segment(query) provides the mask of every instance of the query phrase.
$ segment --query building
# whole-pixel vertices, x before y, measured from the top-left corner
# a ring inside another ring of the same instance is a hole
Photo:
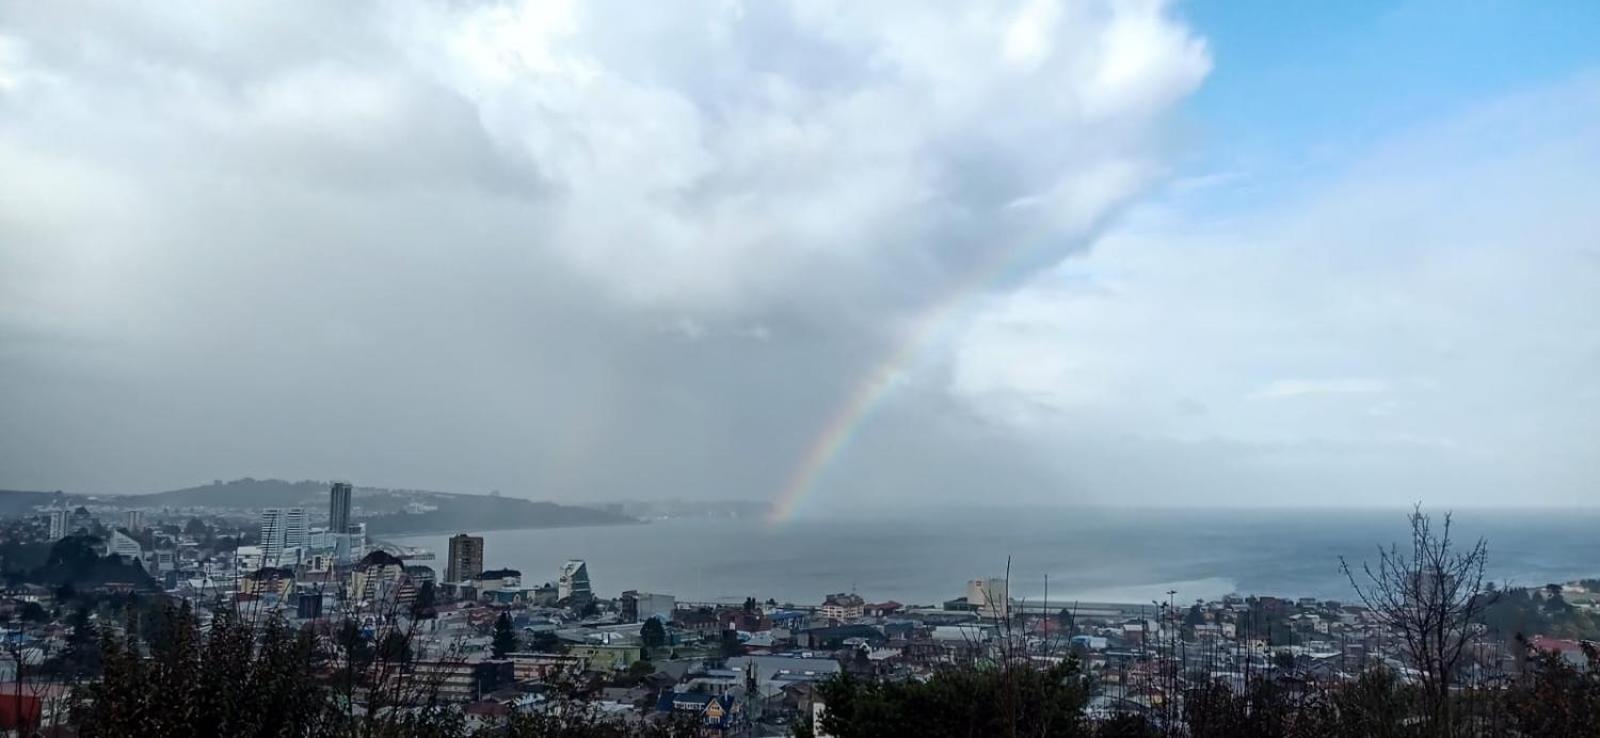
[[[374,603],[391,601],[409,605],[407,591],[411,589],[404,573],[404,566],[401,560],[380,550],[375,550],[364,557],[351,571],[348,591],[350,596],[359,601]]]
[[[569,643],[566,647],[566,655],[580,658],[589,670],[613,673],[626,671],[631,664],[641,660],[643,653],[642,644],[624,639],[616,639],[613,643]]]
[[[307,539],[306,510],[300,506],[289,508],[263,508],[260,538],[260,544],[266,565],[275,566],[279,564],[288,550],[305,547]]]
[[[508,660],[467,661],[454,659],[416,661],[409,670],[398,670],[389,678],[403,681],[400,694],[416,693],[450,703],[468,702],[480,699],[487,694],[512,685],[515,677],[513,663]]]
[[[323,607],[323,596],[321,592],[300,592],[297,601],[297,617],[301,619],[316,619],[322,617]]]
[[[589,575],[584,560],[569,560],[563,565],[558,581],[558,594],[560,602],[581,603],[591,600],[593,596]]]
[[[131,561],[141,561],[143,557],[143,550],[141,545],[134,539],[122,530],[112,530],[107,546],[107,553],[121,556]]]
[[[520,682],[542,682],[552,677],[574,677],[585,669],[584,659],[566,654],[523,652],[508,653],[505,657],[513,663],[515,681]]]
[[[480,536],[473,536],[463,533],[450,537],[449,542],[445,581],[453,583],[470,582],[483,572],[484,548],[484,539]]]
[[[863,598],[855,594],[838,593],[825,596],[824,602],[817,612],[824,618],[839,621],[853,620],[862,618],[865,604]]]
[[[726,735],[737,729],[744,721],[742,706],[733,694],[718,695],[702,692],[687,691],[683,692],[663,691],[658,699],[657,712],[685,716],[700,724],[702,735]]]
[[[1009,617],[1010,605],[1007,580],[1000,578],[970,580],[966,600],[982,617],[1002,619]]]
[[[473,586],[480,597],[486,594],[504,592],[520,594],[521,590],[521,572],[513,569],[497,569],[481,572],[474,577]]]
[[[350,526],[352,487],[349,483],[341,482],[335,482],[332,486],[330,492],[329,524],[327,529],[334,534],[348,534]]]
[[[145,529],[144,520],[144,512],[141,510],[129,510],[124,513],[124,518],[123,527],[129,531],[135,533],[141,532]]]
[[[274,595],[281,598],[286,596],[293,590],[295,579],[293,570],[287,568],[265,567],[250,573],[241,578],[238,585],[240,594],[263,596],[263,595]]]
[[[52,541],[58,540],[67,536],[69,532],[69,511],[62,509],[50,511],[48,516],[49,522],[49,536]]]
[[[177,552],[172,550],[153,550],[145,553],[145,565],[147,572],[153,575],[176,569],[178,564]]]
[[[407,577],[413,584],[419,588],[426,584],[436,584],[436,573],[431,567],[424,565],[405,565],[404,572]]]
[[[675,596],[649,593],[628,590],[621,594],[621,616],[624,622],[641,622],[654,617],[666,622],[671,622],[676,606]]]

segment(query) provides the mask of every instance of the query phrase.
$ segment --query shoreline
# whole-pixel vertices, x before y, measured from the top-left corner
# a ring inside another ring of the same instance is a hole
[[[395,533],[368,533],[368,539],[385,540],[392,538],[404,538],[430,536],[447,536],[462,533],[499,532],[521,530],[549,530],[583,528],[616,527],[650,524],[651,520],[637,519],[630,521],[606,522],[571,524],[543,525],[538,526],[518,525],[483,527],[475,527],[468,531],[457,529],[440,529]]]

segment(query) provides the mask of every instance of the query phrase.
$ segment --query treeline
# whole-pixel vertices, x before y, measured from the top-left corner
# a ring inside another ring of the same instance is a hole
[[[1027,664],[949,668],[924,681],[863,680],[845,673],[820,685],[819,700],[827,706],[820,725],[801,724],[795,735],[847,738],[911,735],[927,738],[1002,736],[1082,738],[1450,738],[1503,736],[1514,738],[1600,738],[1600,655],[1589,649],[1583,667],[1523,644],[1529,658],[1522,675],[1505,685],[1458,690],[1451,695],[1452,709],[1439,712],[1428,705],[1428,694],[1382,668],[1367,671],[1351,682],[1322,685],[1289,678],[1256,678],[1240,690],[1218,680],[1183,689],[1181,701],[1168,710],[1146,712],[1120,711],[1091,704],[1089,681],[1073,659],[1045,669]]]
[[[65,537],[53,543],[10,543],[0,553],[0,571],[9,586],[27,584],[84,589],[113,585],[125,586],[141,590],[153,590],[155,583],[140,563],[112,554],[101,556],[97,551],[103,539],[90,535],[77,534]]]
[[[1491,632],[1508,635],[1538,633],[1560,638],[1587,639],[1600,638],[1600,620],[1592,610],[1577,607],[1567,601],[1562,585],[1553,584],[1537,588],[1508,588],[1495,593],[1493,602],[1485,609],[1482,621]],[[1600,581],[1584,580],[1578,584],[1590,593],[1600,588]]]

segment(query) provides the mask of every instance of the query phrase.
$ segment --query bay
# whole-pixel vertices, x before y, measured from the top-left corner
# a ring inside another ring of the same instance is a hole
[[[1342,555],[1355,564],[1376,558],[1376,547],[1405,539],[1405,510],[1047,509],[936,508],[833,519],[802,519],[776,525],[757,520],[705,518],[662,520],[638,525],[483,532],[486,567],[520,569],[526,586],[552,580],[567,558],[586,559],[596,592],[610,597],[629,589],[676,595],[681,601],[736,602],[747,596],[814,605],[830,592],[856,591],[869,601],[895,600],[907,604],[934,604],[963,595],[968,579],[1004,575],[1010,557],[1013,596],[1039,600],[1048,588],[1050,601],[1125,602],[1165,601],[1170,590],[1177,602],[1216,598],[1231,592],[1351,601],[1353,593],[1338,564]],[[1490,577],[1516,585],[1534,585],[1600,575],[1600,511],[1475,509],[1457,512],[1455,535],[1465,545],[1482,535],[1490,544]],[[394,543],[430,548],[438,557],[432,564],[443,573],[447,534],[393,538]]]

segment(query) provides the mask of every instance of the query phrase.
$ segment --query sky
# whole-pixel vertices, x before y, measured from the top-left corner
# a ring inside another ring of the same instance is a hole
[[[662,498],[772,501],[786,518],[910,504],[1185,505],[1595,505],[1600,496],[1600,4],[1588,3],[1121,1],[683,3],[664,9],[597,2],[430,3],[0,4],[0,488],[112,493],[154,491],[243,476],[318,479],[583,502]]]

